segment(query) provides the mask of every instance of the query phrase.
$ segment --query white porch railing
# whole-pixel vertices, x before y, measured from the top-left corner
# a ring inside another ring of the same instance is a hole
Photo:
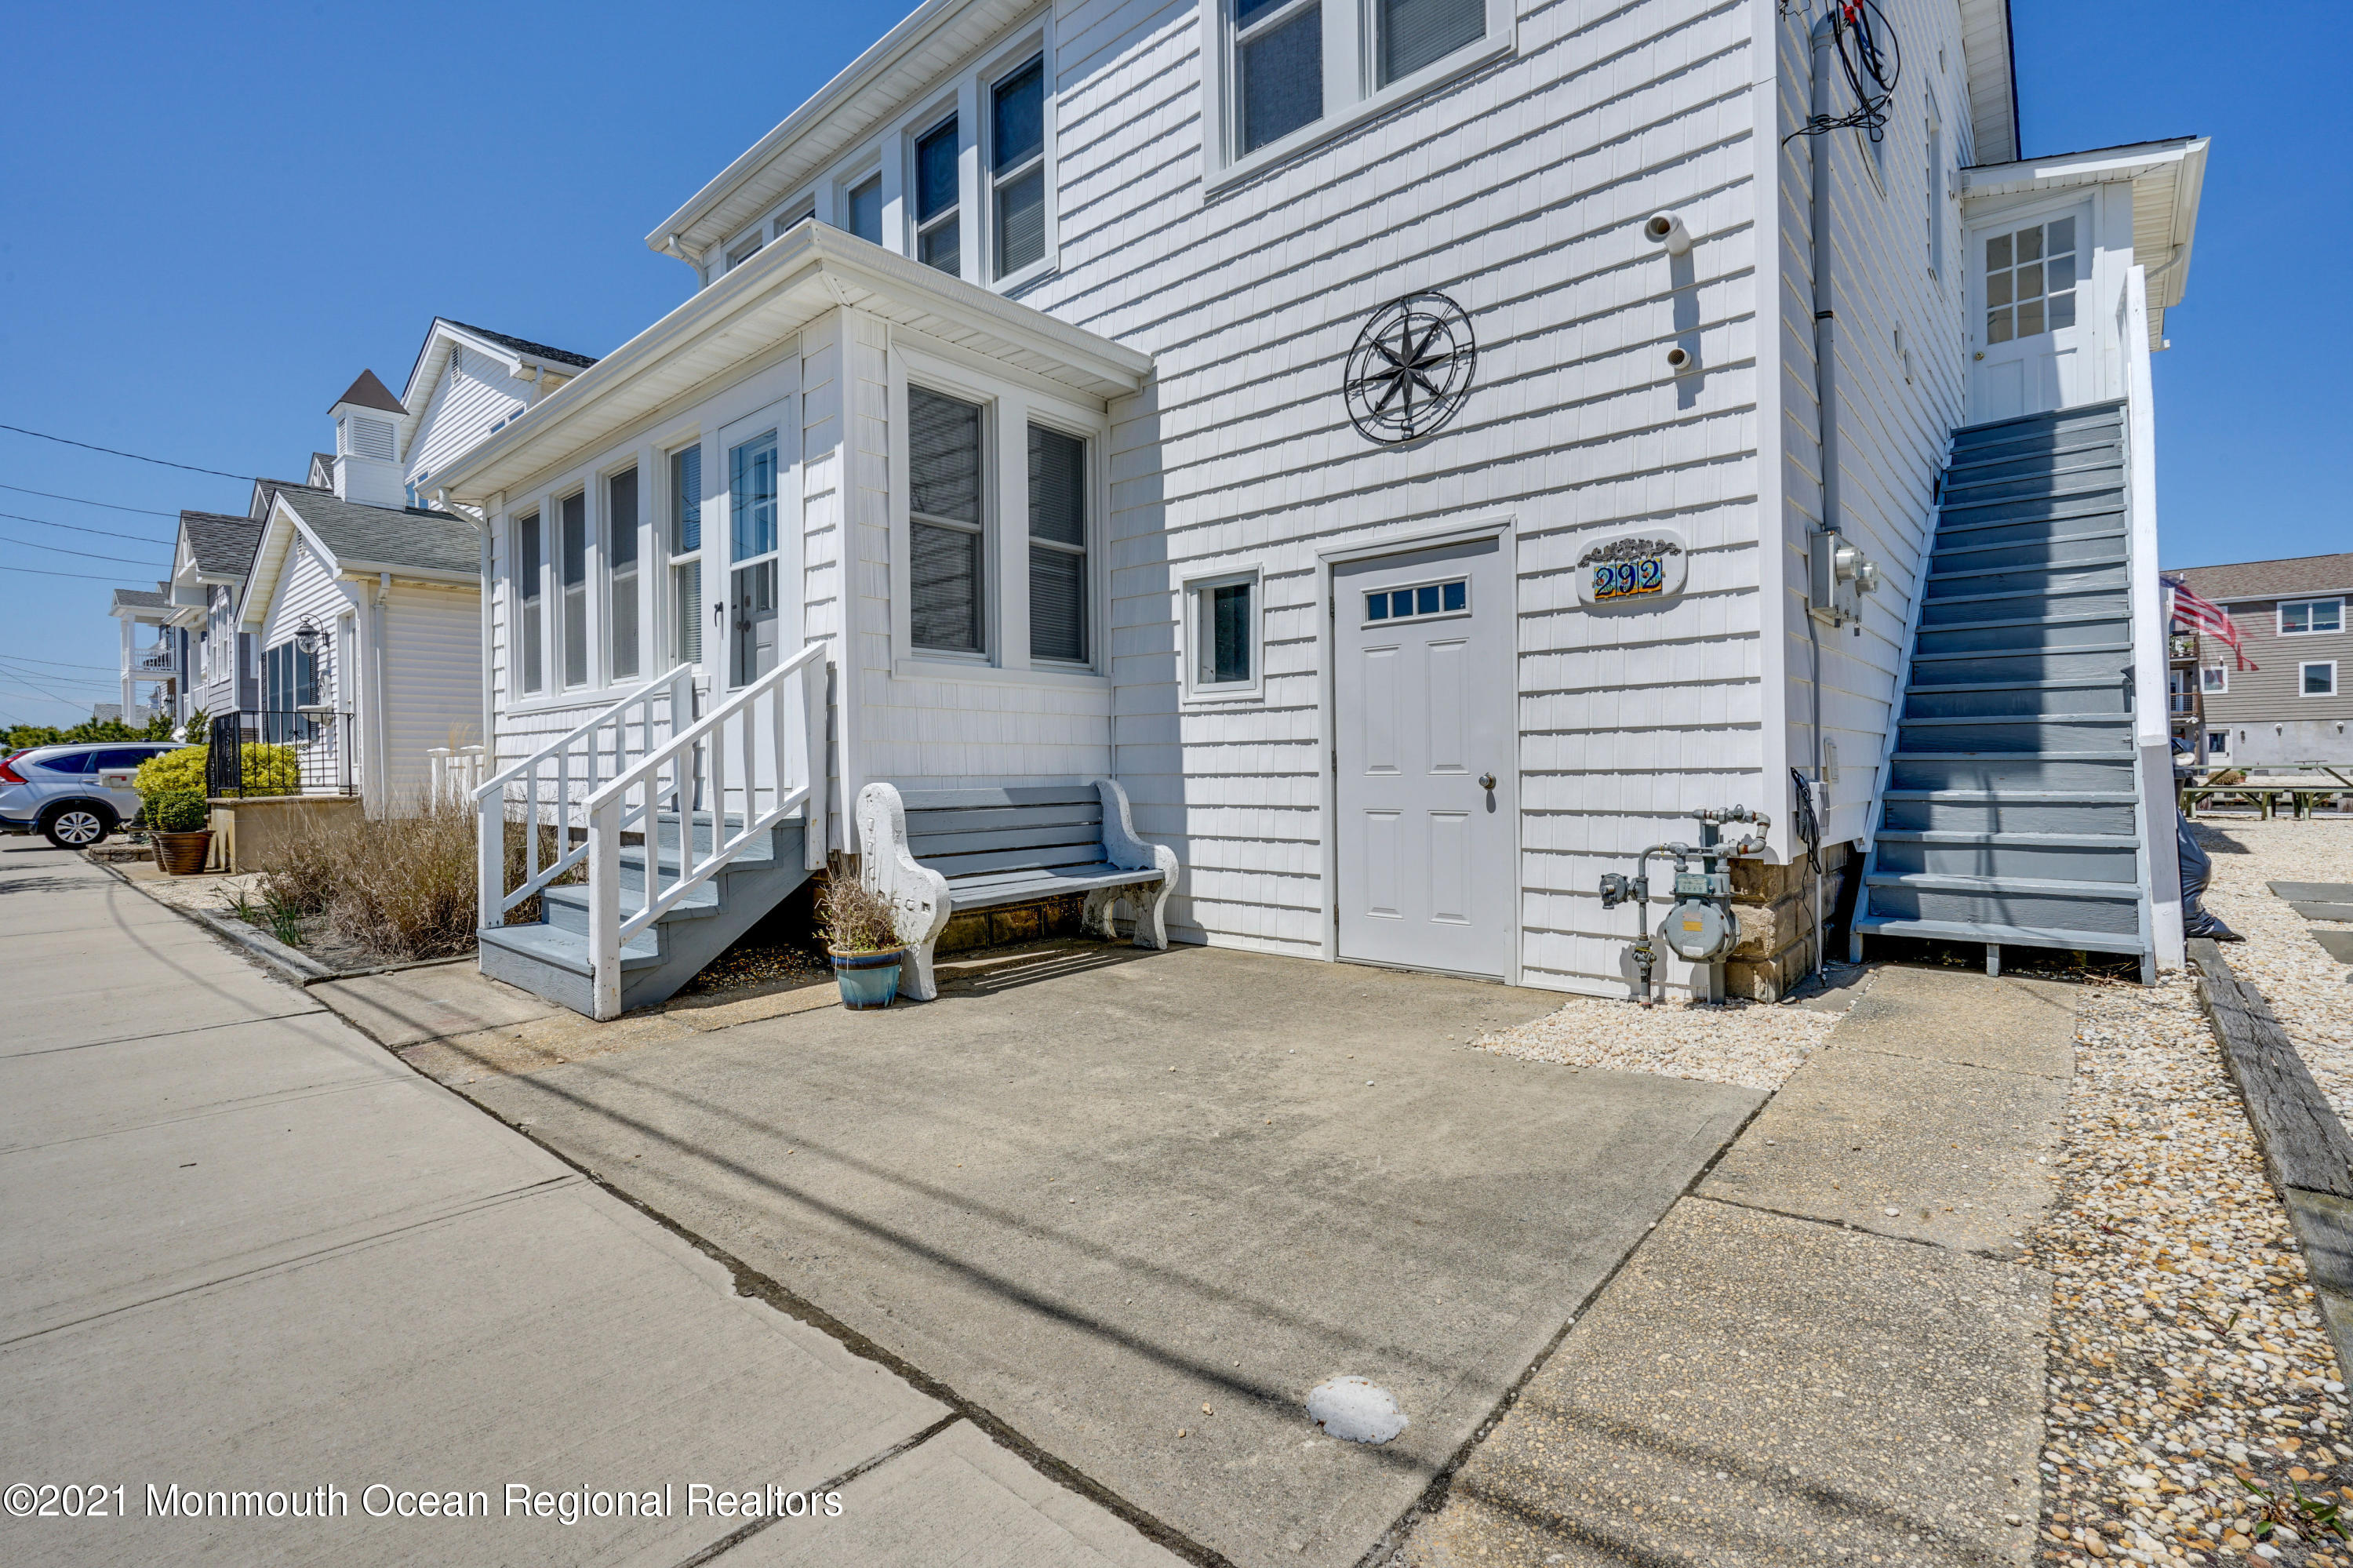
[[[472,789],[480,821],[478,842],[478,920],[486,928],[503,925],[505,913],[541,891],[586,856],[587,838],[571,842],[571,829],[586,825],[585,800],[659,745],[678,728],[674,717],[691,711],[691,667],[681,665],[645,683],[578,726]],[[505,888],[507,833],[517,827],[524,833],[524,877],[512,892]],[[512,815],[519,793],[522,812]]]
[[[806,807],[805,866],[814,870],[825,864],[827,810],[827,644],[814,643],[733,694],[589,795],[586,800],[590,959],[595,1018],[610,1019],[619,1012],[621,947],[792,813]],[[623,831],[631,823],[643,823],[644,873],[636,893],[624,899],[619,862]],[[666,865],[660,831],[666,815],[678,824],[676,864]],[[698,814],[708,812],[708,843],[698,837]]]
[[[465,805],[472,802],[480,784],[485,759],[483,747],[479,745],[453,747],[428,748],[430,799],[435,807]]]

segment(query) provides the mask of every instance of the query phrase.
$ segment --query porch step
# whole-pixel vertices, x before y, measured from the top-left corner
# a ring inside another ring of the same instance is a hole
[[[2145,882],[2147,856],[2132,703],[2131,570],[2122,405],[2110,403],[1991,423],[1955,431],[1890,759],[1884,772],[1853,936],[1856,948],[1872,934],[2150,954]]]
[[[809,878],[803,863],[803,828],[797,821],[772,829],[622,947],[621,1003],[625,1011],[664,1001]],[[480,933],[481,971],[586,1014],[594,1015],[593,970],[587,955],[588,888],[575,884],[543,890],[542,923],[493,928]],[[681,842],[691,835],[699,851],[708,851],[714,825],[708,814],[700,814],[688,825],[669,815],[658,821],[650,844],[623,844],[617,878],[625,906],[641,898],[649,857],[660,868],[665,886],[678,873]]]

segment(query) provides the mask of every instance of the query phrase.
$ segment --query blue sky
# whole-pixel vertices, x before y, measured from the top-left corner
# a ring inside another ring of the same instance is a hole
[[[642,235],[902,14],[900,6],[702,5],[688,9],[599,5],[163,6],[98,5],[20,9],[0,86],[0,421],[208,467],[299,478],[308,452],[328,443],[327,406],[363,366],[398,388],[435,313],[591,354],[609,351],[681,299],[691,274],[644,247]],[[2201,0],[2016,0],[2024,139],[2034,154],[2195,132],[2215,137],[2189,284],[2156,366],[2166,566],[2353,549],[2342,364],[2348,350],[2353,182],[2347,166],[2353,8],[2329,0],[2243,8]],[[24,494],[28,489],[158,510],[243,510],[245,485],[1,434],[0,567],[153,577],[165,565],[173,519]],[[104,615],[110,582],[0,570],[0,720],[68,722],[113,694],[116,625]]]

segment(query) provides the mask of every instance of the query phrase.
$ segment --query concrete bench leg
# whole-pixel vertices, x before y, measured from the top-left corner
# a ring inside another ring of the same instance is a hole
[[[1082,927],[1084,932],[1105,940],[1114,940],[1117,935],[1113,920],[1113,910],[1122,890],[1114,888],[1092,890],[1086,894],[1082,915]]]
[[[1168,946],[1165,924],[1165,906],[1173,891],[1173,879],[1164,879],[1160,883],[1128,888],[1125,893],[1135,916],[1133,941],[1135,946],[1155,950],[1165,950]]]

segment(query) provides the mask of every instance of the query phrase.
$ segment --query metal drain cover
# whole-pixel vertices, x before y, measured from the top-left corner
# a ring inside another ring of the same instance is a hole
[[[1391,1440],[1410,1424],[1391,1393],[1361,1377],[1345,1376],[1327,1380],[1310,1392],[1306,1404],[1310,1417],[1329,1436],[1350,1441],[1380,1445]]]

